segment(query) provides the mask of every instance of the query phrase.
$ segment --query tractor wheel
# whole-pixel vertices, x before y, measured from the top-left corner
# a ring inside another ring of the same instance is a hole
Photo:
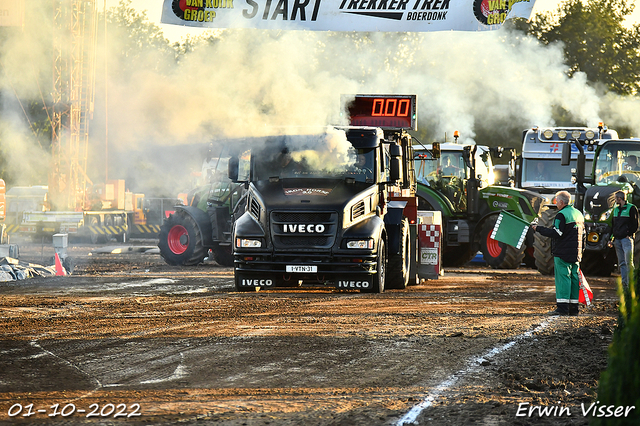
[[[389,276],[387,286],[392,289],[405,289],[408,284],[411,264],[409,227],[408,220],[403,219],[400,240],[400,253],[389,256]]]
[[[492,216],[485,221],[482,227],[480,237],[481,252],[486,263],[494,269],[517,269],[520,265],[524,257],[524,247],[519,249],[491,238],[491,234],[495,225],[498,216]]]
[[[551,250],[551,238],[544,236],[537,232],[535,232],[533,246],[534,250],[535,266],[540,273],[544,275],[554,275],[554,259]],[[551,208],[542,212],[538,220],[538,225],[549,228],[553,227],[553,222],[558,211],[555,209]]]
[[[196,265],[202,262],[206,256],[207,252],[203,244],[203,237],[194,219],[187,213],[180,209],[168,217],[160,229],[158,246],[162,257],[168,265],[181,266],[191,266]]]
[[[214,257],[215,260],[220,266],[231,267],[234,265],[234,259],[232,251],[232,247],[230,246],[218,246],[213,249]]]

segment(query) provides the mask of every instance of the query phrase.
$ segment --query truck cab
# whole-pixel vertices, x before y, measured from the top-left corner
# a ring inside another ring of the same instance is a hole
[[[411,167],[403,167],[404,160],[412,157],[410,139],[407,135],[397,138],[386,137],[382,129],[373,127],[331,127],[318,134],[279,135],[266,137],[261,145],[256,145],[229,161],[229,177],[236,182],[242,182],[247,186],[246,211],[233,223],[233,246],[235,285],[239,291],[278,287],[295,287],[308,284],[371,292],[383,292],[385,287],[402,288],[407,285],[411,267],[409,256],[417,250],[410,251],[409,222],[404,209],[416,211],[415,195],[411,203],[411,179],[405,179]]]
[[[561,190],[575,191],[575,183],[572,182],[571,169],[576,167],[578,149],[572,145],[570,167],[562,166],[561,162],[562,146],[569,140],[579,139],[602,140],[613,139],[618,137],[617,131],[605,128],[602,124],[598,128],[578,127],[536,127],[523,131],[523,139],[522,152],[516,180],[516,186],[543,194],[553,194]],[[585,151],[585,168],[590,169],[594,156],[595,150]]]

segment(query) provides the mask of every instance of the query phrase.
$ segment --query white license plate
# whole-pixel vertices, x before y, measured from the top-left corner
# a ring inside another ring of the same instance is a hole
[[[286,268],[286,272],[291,273],[317,273],[317,266],[313,265],[287,265]]]

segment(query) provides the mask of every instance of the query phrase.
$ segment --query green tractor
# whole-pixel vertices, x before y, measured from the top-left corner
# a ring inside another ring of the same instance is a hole
[[[415,164],[419,210],[441,211],[443,226],[443,267],[453,267],[463,265],[473,259],[480,250],[486,263],[496,269],[517,269],[523,261],[529,265],[533,264],[533,258],[527,259],[527,248],[533,246],[533,233],[529,232],[525,244],[519,249],[495,240],[490,236],[501,211],[505,210],[529,222],[535,219],[549,200],[539,194],[527,190],[495,185],[492,159],[492,155],[501,156],[503,149],[477,145],[469,145],[457,144],[457,132],[455,133],[456,143],[433,143],[431,147],[414,147],[416,153]]]
[[[576,199],[575,206],[584,213],[587,239],[581,267],[586,275],[608,276],[617,268],[617,257],[614,249],[608,246],[612,233],[612,213],[615,206],[615,192],[620,191],[625,193],[628,202],[640,207],[640,170],[637,166],[637,160],[640,156],[640,139],[612,139],[608,140],[576,139],[563,145],[562,154],[562,165],[569,165],[569,158],[572,145],[576,147],[579,151],[575,172],[576,186]],[[587,152],[596,150],[590,174],[586,177],[586,158],[585,147]],[[640,257],[640,231],[635,236],[634,255],[635,263]]]
[[[231,247],[231,229],[234,218],[243,213],[244,203],[240,203],[245,193],[244,186],[231,182],[228,177],[228,166],[229,154],[224,155],[224,151],[216,157],[211,155],[210,151],[203,163],[200,179],[196,187],[187,194],[187,205],[175,207],[175,212],[168,217],[160,228],[158,246],[162,257],[169,265],[182,266],[191,266],[196,265],[211,257],[221,266],[233,266],[233,259]]]

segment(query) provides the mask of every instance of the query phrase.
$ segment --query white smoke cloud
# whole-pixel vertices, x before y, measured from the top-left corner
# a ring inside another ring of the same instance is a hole
[[[474,142],[478,126],[500,129],[507,123],[523,129],[535,125],[543,126],[560,125],[551,118],[555,106],[563,107],[577,120],[592,127],[604,119],[612,129],[619,122],[637,127],[631,117],[638,117],[639,102],[609,95],[603,99],[588,85],[582,73],[567,78],[561,45],[543,46],[534,39],[504,30],[479,33],[347,33],[291,31],[225,30],[215,44],[199,45],[176,64],[173,57],[152,54],[129,60],[120,58],[125,33],[112,32],[108,41],[108,121],[104,105],[104,71],[97,72],[96,110],[91,128],[89,175],[96,182],[105,170],[105,126],[108,126],[109,177],[137,176],[139,187],[147,180],[165,179],[168,192],[176,192],[184,160],[177,155],[173,158],[159,158],[165,146],[204,144],[212,139],[269,135],[282,127],[319,126],[345,124],[340,99],[342,94],[375,93],[416,94],[418,98],[418,128],[431,138],[441,140],[443,135],[459,129],[462,142]],[[25,88],[20,97],[37,96],[34,84],[23,67],[27,64],[40,76],[50,72],[52,64],[40,61],[38,53],[50,47],[50,38],[37,32],[36,27],[14,36],[0,47],[4,66],[3,93],[8,97],[7,82],[10,75],[16,86]],[[3,150],[20,141],[2,137]],[[104,52],[99,44],[98,65],[103,63]],[[521,135],[518,131],[512,138],[519,141]],[[167,162],[175,166],[175,171],[167,168]]]
[[[109,116],[117,134],[113,139],[124,144],[137,143],[143,135],[159,143],[184,143],[209,131],[207,135],[229,137],[262,135],[273,127],[342,124],[339,116],[341,95],[359,93],[418,94],[418,128],[428,128],[430,134],[439,135],[459,129],[463,140],[473,140],[478,121],[486,125],[519,122],[523,127],[555,125],[552,118],[553,106],[561,106],[585,124],[596,125],[600,119],[600,100],[581,72],[568,79],[560,46],[542,46],[536,40],[502,31],[485,33],[367,34],[368,39],[318,32],[266,32],[254,30],[226,31],[217,44],[200,47],[186,57],[170,75],[158,75],[146,69],[133,76],[129,86],[120,86],[110,92],[111,101],[123,107]]]

